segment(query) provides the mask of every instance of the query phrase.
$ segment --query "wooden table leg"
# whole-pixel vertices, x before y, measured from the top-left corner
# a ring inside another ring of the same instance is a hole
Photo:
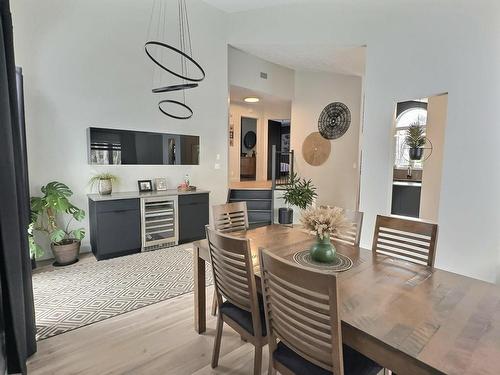
[[[194,288],[194,320],[195,330],[200,334],[206,332],[206,290],[205,267],[205,260],[199,257],[199,250],[198,246],[194,246],[193,259],[194,263],[193,266]]]

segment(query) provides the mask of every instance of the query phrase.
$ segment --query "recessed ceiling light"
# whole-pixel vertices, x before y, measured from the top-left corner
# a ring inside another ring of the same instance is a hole
[[[260,99],[256,97],[248,97],[244,98],[244,101],[248,103],[256,103],[260,101]]]

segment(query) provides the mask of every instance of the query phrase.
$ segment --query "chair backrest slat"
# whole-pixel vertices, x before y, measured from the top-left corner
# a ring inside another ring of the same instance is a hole
[[[286,260],[279,258],[265,250],[260,250],[260,265],[266,317],[269,339],[269,344],[272,348],[276,346],[277,340],[281,341],[300,356],[321,367],[336,374],[343,375],[342,344],[340,319],[337,305],[339,302],[337,280],[335,275],[308,270]]]
[[[401,259],[419,264],[434,266],[435,254],[437,238],[438,225],[422,221],[405,219],[378,215],[376,221],[372,250],[377,253]]]
[[[213,206],[214,228],[218,231],[224,233],[243,230],[247,230],[249,226],[247,208],[246,202],[234,202],[225,204]]]
[[[207,226],[206,231],[210,254],[217,299],[219,306],[223,304],[224,299],[236,306],[252,314],[252,321],[255,335],[260,336],[262,331],[261,326],[259,309],[251,251],[250,241],[245,238],[237,238],[211,229]]]
[[[363,217],[363,212],[356,211],[350,210],[344,210],[345,215],[348,220],[352,223],[350,228],[342,235],[335,235],[331,237],[331,239],[345,243],[355,246],[359,246],[362,227]]]

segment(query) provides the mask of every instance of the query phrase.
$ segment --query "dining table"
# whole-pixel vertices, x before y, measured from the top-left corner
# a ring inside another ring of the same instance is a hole
[[[388,369],[398,374],[467,374],[500,375],[500,286],[436,268],[410,262],[375,253],[367,249],[335,241],[336,251],[352,259],[353,264],[350,269],[338,273],[340,300],[340,312],[343,342]],[[316,238],[301,227],[273,224],[267,226],[231,233],[232,236],[250,239],[254,271],[258,288],[260,288],[259,249],[265,249],[289,261],[293,261],[293,254],[309,249]],[[194,321],[196,331],[201,334],[206,331],[206,265],[210,260],[208,241],[202,240],[193,243],[194,269]]]

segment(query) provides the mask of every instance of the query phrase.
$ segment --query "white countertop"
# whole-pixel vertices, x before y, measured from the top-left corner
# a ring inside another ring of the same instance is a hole
[[[141,192],[137,191],[129,192],[117,192],[109,195],[91,194],[87,194],[88,198],[94,201],[105,201],[110,200],[129,199],[149,197],[169,196],[178,195],[204,194],[209,193],[209,190],[198,189],[195,191],[179,191],[176,189],[170,189],[163,191]]]
[[[421,187],[422,185],[422,183],[421,182],[409,181],[393,181],[393,185],[396,186],[402,186],[417,187]]]

